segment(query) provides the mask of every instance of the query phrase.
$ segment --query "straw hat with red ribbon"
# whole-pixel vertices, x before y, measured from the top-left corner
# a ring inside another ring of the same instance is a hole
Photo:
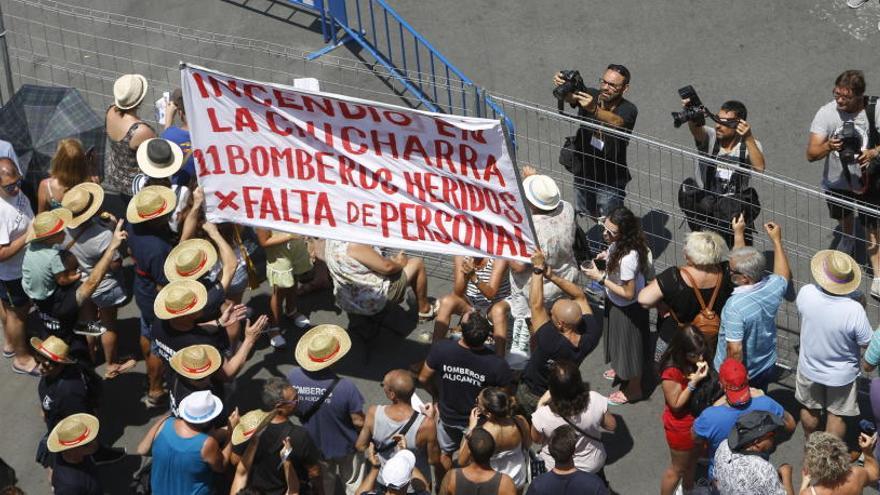
[[[298,342],[295,351],[295,359],[302,368],[308,371],[317,371],[329,367],[343,357],[351,349],[351,340],[346,330],[340,326],[328,324],[316,326],[304,334]]]

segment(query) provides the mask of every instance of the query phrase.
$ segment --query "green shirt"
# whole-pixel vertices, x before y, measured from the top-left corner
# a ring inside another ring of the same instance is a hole
[[[53,294],[57,286],[54,276],[65,271],[59,250],[53,247],[40,242],[31,242],[28,246],[22,263],[22,286],[26,294],[33,300],[44,300]]]

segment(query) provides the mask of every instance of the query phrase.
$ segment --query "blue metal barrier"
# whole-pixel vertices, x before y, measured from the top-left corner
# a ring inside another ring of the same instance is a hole
[[[514,143],[515,131],[512,121],[506,116],[501,108],[483,89],[476,85],[404,19],[384,0],[327,0],[329,24],[332,35],[328,46],[310,56],[316,58],[349,41],[354,41],[365,50],[426,108],[433,111],[502,119]],[[345,35],[339,38],[339,30]]]

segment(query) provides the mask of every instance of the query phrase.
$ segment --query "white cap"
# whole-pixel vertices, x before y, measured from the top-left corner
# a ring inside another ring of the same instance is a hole
[[[401,488],[411,481],[412,477],[412,472],[416,461],[415,456],[411,450],[401,450],[394,454],[384,465],[381,470],[380,475],[386,485],[393,488]]]

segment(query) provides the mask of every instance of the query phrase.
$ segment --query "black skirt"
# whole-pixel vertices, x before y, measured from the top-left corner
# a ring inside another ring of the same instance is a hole
[[[611,363],[611,368],[615,371],[617,378],[625,381],[639,376],[643,373],[644,364],[651,354],[648,348],[650,340],[650,330],[649,311],[636,302],[627,306],[619,307],[606,298],[605,307],[606,324],[605,345],[605,363]]]

